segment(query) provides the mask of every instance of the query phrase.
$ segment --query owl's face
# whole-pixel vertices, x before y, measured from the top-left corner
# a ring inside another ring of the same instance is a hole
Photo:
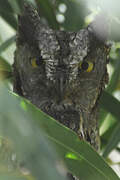
[[[62,31],[55,31],[51,29],[47,26],[42,24],[39,16],[37,12],[33,9],[27,7],[24,13],[19,19],[19,25],[17,43],[17,49],[15,55],[15,63],[20,77],[22,93],[26,97],[39,107],[44,110],[48,108],[49,109],[52,107],[59,111],[63,108],[74,110],[81,112],[86,111],[91,112],[95,105],[102,88],[105,74],[106,71],[107,55],[105,47],[94,35],[90,28],[89,29],[85,29],[75,33]]]

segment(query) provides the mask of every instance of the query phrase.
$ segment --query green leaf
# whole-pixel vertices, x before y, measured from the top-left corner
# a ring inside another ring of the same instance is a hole
[[[59,25],[56,20],[55,10],[52,3],[50,3],[52,2],[48,0],[42,1],[44,0],[35,0],[37,5],[38,6],[40,15],[44,16],[47,20],[50,26],[52,26],[53,29],[59,29]]]
[[[118,122],[114,116],[113,116],[109,113],[103,123],[101,127],[100,128],[100,134],[102,135],[106,133],[106,131],[108,131],[111,127],[112,129],[115,123],[116,125],[116,122]]]
[[[118,85],[118,82],[120,78],[120,70],[119,72],[120,66],[120,52],[119,45],[116,45],[116,47],[114,43],[114,47],[113,45],[110,52],[110,62],[114,61],[113,62],[112,64],[114,68],[114,71],[110,79],[110,81],[106,89],[107,92],[111,94],[115,91]],[[104,109],[100,109],[99,120],[100,124],[104,121],[107,116],[108,112],[107,113]],[[115,59],[112,58],[115,57]]]
[[[12,16],[14,15],[9,13],[3,12],[1,10],[0,15],[11,27],[13,27],[16,31],[17,27],[17,22],[14,16]]]
[[[0,12],[3,11],[7,11],[7,9],[9,13],[13,13],[13,10],[9,2],[9,0],[3,1],[5,0],[0,0]],[[2,8],[3,8],[3,9],[2,10]]]
[[[106,110],[106,111],[111,113],[111,114],[117,118],[118,121],[120,118],[119,119],[120,115],[120,101],[118,100],[107,92],[105,90],[102,94],[100,101],[100,106]]]
[[[0,54],[6,50],[11,44],[15,42],[16,36],[17,35],[15,35],[11,37],[3,43],[2,44],[1,46],[0,44]]]
[[[21,108],[20,104],[20,100],[15,96],[15,97],[7,92],[5,88],[4,89],[0,89],[0,135],[7,138],[10,143],[11,141],[11,146],[8,146],[8,142],[7,145],[7,149],[4,142],[2,146],[0,143],[0,156],[2,151],[2,155],[0,158],[0,162],[4,162],[4,163],[9,169],[16,170],[17,166],[18,168],[21,163],[22,165],[22,169],[26,169],[33,177],[37,179],[54,180],[65,180],[65,178],[61,173],[63,167],[62,166],[58,168],[58,157],[48,141],[45,137],[40,127],[38,127],[33,118]],[[16,151],[17,160],[12,158],[15,153]]]
[[[5,152],[5,151],[9,151],[11,149],[7,148],[9,147],[8,145],[8,141],[6,141],[6,148],[5,145],[5,140],[7,139],[0,137],[0,174],[0,180],[36,180],[30,175],[25,175],[19,171],[17,170],[19,169],[14,169],[14,172],[13,169],[9,170],[11,169],[6,166],[2,164],[4,163],[1,161],[1,156],[4,156]],[[4,146],[4,151],[3,148],[1,148],[3,146]],[[2,143],[3,141],[3,144]],[[2,149],[2,152],[1,150]]]
[[[12,70],[11,65],[6,61],[8,60],[6,60],[2,57],[0,55],[0,71],[5,71],[12,72]]]
[[[120,148],[118,147],[116,149],[120,154]]]
[[[34,178],[26,175],[23,175],[19,173],[15,173],[11,172],[13,173],[7,172],[9,173],[4,172],[4,173],[1,172],[0,176],[0,180],[36,180]]]
[[[120,102],[114,97],[108,93],[109,92],[104,91],[101,98],[100,103],[102,104],[100,104],[102,108],[108,112],[110,112],[119,122],[120,112]],[[112,129],[108,129],[109,135],[107,139],[107,146],[105,148],[103,155],[105,157],[107,157],[110,152],[115,148],[116,148],[117,145],[120,140],[119,129],[119,127],[118,130],[116,126],[115,130],[112,126]],[[120,126],[118,123],[117,125],[118,127]],[[102,139],[103,142],[104,138],[104,136]]]
[[[10,64],[2,57],[0,55],[0,80],[2,80],[7,79],[12,77],[12,68]]]
[[[28,179],[24,177],[14,176],[16,175],[12,175],[8,174],[10,175],[2,174],[4,175],[0,175],[0,180],[26,180]]]
[[[101,145],[102,153],[106,147],[106,145],[107,145],[112,134],[116,126],[116,125],[118,122],[115,117],[110,114],[109,114],[102,125],[100,129],[101,134],[102,132],[101,137]]]
[[[9,2],[7,1],[9,0],[0,0],[0,16],[10,25],[15,29],[17,29],[17,22],[15,17],[14,14],[13,10]]]
[[[115,89],[116,91],[117,83],[118,85],[118,81],[120,78],[120,50],[118,50],[118,56],[115,61],[116,61],[115,68],[114,69],[114,73],[112,75],[111,79],[107,88],[107,92],[112,93]]]
[[[100,108],[99,115],[99,127],[101,127],[105,120],[108,114],[109,113],[102,108]]]
[[[111,151],[115,148],[116,148],[116,147],[120,141],[120,123],[117,123],[116,127],[112,133],[107,145],[105,148],[104,152],[103,153],[103,157],[106,158]]]
[[[44,115],[44,116],[34,109],[33,111],[29,106],[29,112],[34,112],[34,117],[37,116],[40,118],[40,123],[38,120],[38,122],[43,128],[48,135],[47,136],[54,144],[55,142],[58,151],[62,156],[69,170],[78,177],[84,179],[90,180],[95,179],[99,180],[100,179],[114,179],[118,178],[114,176],[116,174],[109,172],[111,171],[107,165],[95,151],[91,148],[89,144],[83,141],[80,141],[76,134],[67,128],[54,121],[52,118],[48,119],[45,118],[46,115]],[[108,178],[108,174],[110,175]],[[41,117],[41,114],[42,116],[44,117]],[[86,171],[87,168],[87,173]]]
[[[14,0],[15,1],[8,0],[13,10],[16,14],[18,14],[22,13],[23,7],[23,3],[24,5],[25,0]],[[26,0],[28,3],[31,3],[35,5],[35,1],[33,0]]]
[[[85,1],[81,0],[74,0],[76,1],[70,0],[57,0],[57,6],[58,6],[63,3],[66,7],[66,12],[63,14],[65,18],[65,21],[61,24],[64,29],[68,31],[77,31],[81,29],[82,27],[83,29],[84,24],[84,20],[87,14],[87,10]],[[62,14],[59,11],[57,12],[60,14]]]
[[[116,90],[118,83],[118,82],[120,78],[120,70],[119,72],[120,66],[120,61],[119,48],[117,51],[117,56],[118,55],[114,61],[115,61],[115,66],[114,64],[115,68],[114,66],[114,71],[112,75],[111,79],[106,89],[106,91],[112,95],[112,93]],[[106,109],[101,108],[99,114],[99,126],[102,126],[103,122],[105,121],[108,114],[108,111],[104,110]],[[113,50],[115,48],[112,48],[112,52]],[[112,60],[111,58],[110,62]],[[114,50],[115,51],[116,53],[116,50]]]
[[[54,144],[57,150],[63,159],[68,168],[73,174],[82,179],[92,180],[94,179],[101,180],[117,180],[119,179],[112,169],[107,165],[103,159],[99,156],[97,152],[93,150],[89,144],[79,139],[77,135],[72,131],[59,123],[52,118],[42,112],[37,108],[33,105],[27,101],[24,101],[24,99],[15,97],[9,94],[4,90],[0,95],[2,104],[0,104],[0,112],[2,117],[4,117],[4,120],[0,121],[0,131],[2,131],[4,127],[4,134],[11,138],[11,133],[13,138],[18,142],[17,147],[20,148],[20,152],[28,150],[27,153],[35,152],[38,156],[40,149],[37,145],[36,138],[40,143],[40,137],[39,133],[41,132],[41,128],[45,131],[45,136]],[[21,131],[24,136],[24,138],[18,140],[16,135],[18,131],[22,130]],[[23,147],[28,148],[23,151],[20,146],[22,142]],[[12,125],[12,132],[9,133],[9,129]],[[29,157],[27,160],[29,165]],[[30,126],[31,122],[32,124],[31,129]],[[33,165],[30,169],[34,168]],[[23,158],[26,159],[25,155]],[[29,115],[29,118],[26,117]],[[5,113],[4,111],[5,108]],[[4,126],[3,125],[4,122]]]
[[[13,0],[15,1],[8,0],[9,3],[12,8],[13,11],[17,14],[21,13],[20,12],[20,7],[18,1],[19,0]],[[22,3],[23,3],[23,2],[22,1]]]

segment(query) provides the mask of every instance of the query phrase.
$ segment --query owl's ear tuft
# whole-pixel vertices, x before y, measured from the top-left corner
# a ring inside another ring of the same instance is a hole
[[[18,27],[17,42],[18,45],[26,42],[29,44],[35,44],[35,40],[36,36],[35,34],[37,27],[37,26],[40,22],[40,18],[37,11],[33,6],[33,5],[26,3],[24,3],[24,7],[23,12],[22,14],[18,16]]]

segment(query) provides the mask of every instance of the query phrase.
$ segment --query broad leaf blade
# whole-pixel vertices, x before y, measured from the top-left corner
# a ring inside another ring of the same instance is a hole
[[[0,55],[0,80],[7,79],[12,77],[12,68],[10,64],[2,57]]]
[[[107,88],[107,92],[111,93],[115,90],[116,90],[117,85],[120,78],[120,57],[119,53],[120,55],[120,50],[118,50],[117,54],[118,52],[118,56],[115,61],[116,61],[115,68],[114,69],[114,73],[112,75],[111,79]]]
[[[12,70],[11,66],[4,58],[0,56],[0,71],[5,71],[12,72]]]
[[[51,2],[52,1],[47,0],[43,1],[44,0],[35,0],[37,5],[39,9],[40,15],[44,16],[47,20],[50,26],[52,26],[53,29],[59,29],[59,25],[56,20],[56,18],[55,11]]]
[[[118,179],[114,172],[112,170],[96,152],[92,149],[88,143],[79,140],[79,139],[74,132],[58,123],[54,120],[46,115],[36,108],[31,104],[28,105],[30,106],[27,105],[29,114],[31,112],[32,112],[36,118],[36,122],[39,126],[43,128],[48,135],[47,136],[52,142],[56,144],[57,148],[57,150],[61,153],[63,158],[64,158],[67,165],[67,166],[71,172],[80,178],[86,178],[89,180],[93,180],[94,178],[98,180],[101,179],[112,179],[116,180]],[[70,158],[66,158],[68,154],[72,154],[75,159],[73,158],[71,163]],[[84,168],[87,167],[87,174]]]
[[[0,16],[10,25],[15,29],[17,29],[17,22],[15,16],[14,18],[14,13],[12,8],[9,2],[7,1],[9,0],[0,0]]]
[[[117,123],[116,127],[112,133],[107,145],[103,153],[103,157],[105,157],[106,158],[111,151],[115,148],[116,148],[116,147],[120,141],[120,123]]]
[[[117,180],[119,179],[115,173],[113,171],[104,161],[90,146],[89,144],[83,141],[80,141],[76,134],[69,129],[60,124],[53,119],[42,112],[37,108],[27,101],[25,102],[24,103],[23,99],[21,104],[27,113],[34,117],[34,121],[37,126],[37,127],[41,127],[46,133],[47,138],[54,144],[55,144],[57,149],[61,155],[64,159],[67,166],[71,172],[77,176],[82,179],[86,178],[89,180],[93,180],[94,178],[98,180]],[[87,169],[87,174],[85,168],[85,166]]]
[[[29,132],[28,136],[24,136],[23,143],[25,147],[24,141],[25,143],[26,141],[26,146],[30,148],[29,149],[28,151],[32,152],[30,147],[32,147],[36,149],[35,154],[38,153],[39,149],[38,147],[34,147],[34,142],[36,145],[36,139],[39,137],[37,137],[35,132],[37,132],[34,128],[34,124],[39,130],[43,129],[47,138],[56,146],[56,148],[63,158],[69,170],[74,174],[80,178],[90,180],[96,179],[99,180],[120,180],[114,172],[94,150],[86,142],[80,140],[74,132],[55,121],[54,119],[46,115],[33,105],[27,101],[23,101],[23,99],[19,97],[18,99],[12,95],[9,94],[4,90],[1,95],[0,94],[2,104],[0,104],[0,112],[2,116],[4,113],[4,117],[8,119],[7,124],[5,122],[5,126],[4,131],[7,126],[6,132],[9,136],[10,137],[9,131],[8,131],[11,125],[13,126],[14,131],[12,136],[16,139],[16,136],[13,134],[18,132],[16,130],[16,125],[22,130],[23,134]],[[33,125],[32,127],[34,131],[34,134],[29,133],[32,131],[28,131],[30,122],[31,117],[32,118]],[[28,116],[29,114],[29,117],[28,122],[23,118]],[[33,140],[32,141],[32,145],[30,139],[35,139]],[[6,106],[6,109],[5,114],[4,111],[4,110]],[[21,144],[21,140],[19,140],[20,145]],[[19,143],[17,147],[20,147]],[[3,129],[1,125],[0,127],[2,129]],[[14,118],[14,122],[13,124],[13,120]],[[3,124],[5,121],[4,119]],[[23,107],[24,111],[22,109]],[[25,156],[22,157],[25,158]],[[17,115],[17,120],[16,118]],[[86,171],[87,168],[87,173]]]
[[[4,171],[4,173],[0,172],[0,180],[37,180],[31,176],[19,174],[21,173],[19,172],[20,173],[16,172],[11,172],[13,173],[7,172],[7,169],[5,173]]]
[[[60,4],[64,4],[66,6],[66,10],[64,14],[63,13],[65,20],[61,25],[65,30],[70,31],[79,31],[82,27],[83,29],[84,24],[84,20],[87,14],[86,2],[82,0],[74,0],[76,1],[70,0],[57,0],[56,3],[58,8]],[[61,14],[59,11],[58,14]]]
[[[13,11],[17,14],[19,14],[21,11],[20,4],[19,6],[18,0],[13,0],[15,1],[8,0],[9,3]],[[23,1],[21,0],[22,2],[23,4]]]
[[[35,5],[35,0],[25,0],[27,1],[23,0],[13,0],[15,1],[8,0],[13,10],[16,14],[18,14],[22,13],[23,9],[24,2],[26,2],[31,3]]]
[[[39,176],[41,179],[50,180],[61,180],[61,179],[65,180],[65,178],[60,172],[62,168],[61,168],[59,172],[57,167],[58,163],[58,158],[48,141],[44,136],[40,127],[37,127],[37,125],[32,118],[29,114],[23,111],[19,105],[20,101],[15,98],[17,97],[12,96],[7,92],[5,88],[2,91],[0,88],[0,135],[7,137],[12,143],[11,143],[13,148],[10,150],[9,146],[7,146],[7,152],[5,147],[3,151],[4,156],[2,156],[2,161],[0,158],[0,162],[4,162],[6,164],[8,164],[8,167],[13,169],[17,167],[22,164],[22,167],[29,170],[30,174],[36,179],[39,179]],[[12,160],[12,156],[16,151],[17,157],[17,162],[16,160]],[[0,151],[1,149],[2,145],[1,147],[0,145]],[[3,158],[6,157],[8,158]]]
[[[15,174],[12,175],[8,174],[10,175],[2,174],[4,175],[0,175],[0,180],[29,180],[25,177],[21,177],[13,175]]]
[[[7,49],[10,45],[14,43],[16,38],[16,35],[15,35],[11,37],[10,38],[0,45],[0,54]]]
[[[107,92],[105,90],[102,94],[102,96],[100,100],[100,106],[105,109],[105,110],[109,112],[116,117],[117,120],[120,120],[120,104],[119,100],[118,100]]]

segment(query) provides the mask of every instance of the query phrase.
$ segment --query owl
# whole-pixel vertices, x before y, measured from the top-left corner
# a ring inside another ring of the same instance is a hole
[[[18,19],[18,29],[16,42],[17,46],[15,54],[15,58],[13,67],[14,69],[14,91],[20,95],[26,98],[43,111],[64,125],[76,132],[80,138],[87,141],[98,151],[99,145],[98,118],[98,104],[101,93],[105,85],[107,74],[106,68],[108,60],[108,52],[109,48],[104,40],[97,36],[92,25],[91,25],[77,32],[68,32],[60,30],[54,30],[42,21],[37,10],[31,5],[25,3],[23,12]]]

